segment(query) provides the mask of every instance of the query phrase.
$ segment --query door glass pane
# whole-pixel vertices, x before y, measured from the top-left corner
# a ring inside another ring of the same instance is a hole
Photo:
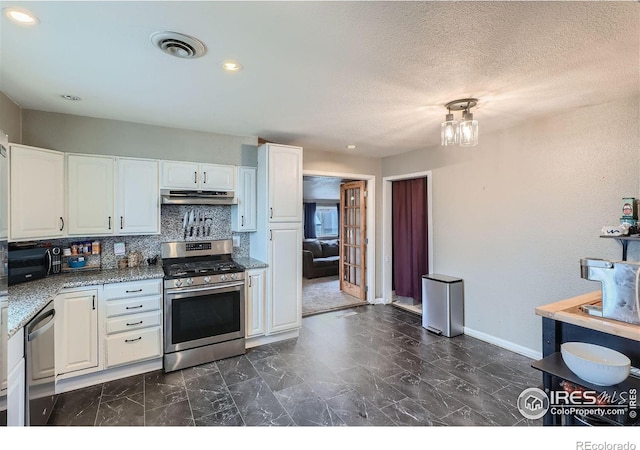
[[[361,286],[360,273],[361,272],[360,269],[355,269],[355,272],[354,283],[352,283],[358,285],[356,286]]]

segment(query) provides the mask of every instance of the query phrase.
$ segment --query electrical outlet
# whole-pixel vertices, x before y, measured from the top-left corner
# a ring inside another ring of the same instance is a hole
[[[234,236],[236,235],[232,236],[233,246],[234,247],[240,247],[240,236]]]
[[[118,243],[114,243],[114,252],[116,256],[120,256],[125,255],[126,250],[125,249],[125,244],[124,242],[120,242]]]

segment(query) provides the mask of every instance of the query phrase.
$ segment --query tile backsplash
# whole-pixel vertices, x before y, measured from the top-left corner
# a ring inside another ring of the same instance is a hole
[[[143,255],[145,260],[160,254],[160,245],[164,242],[232,239],[232,236],[240,236],[240,246],[233,248],[233,257],[249,257],[250,240],[249,233],[236,233],[231,231],[231,206],[227,205],[161,205],[161,235],[91,237],[75,237],[49,241],[54,245],[62,247],[69,247],[72,242],[81,242],[98,240],[101,244],[101,260],[102,268],[109,269],[117,267],[118,261],[114,252],[114,244],[118,242],[124,242],[126,254],[139,250]],[[185,213],[189,214],[193,210],[195,214],[200,212],[205,219],[211,219],[211,228],[206,227],[204,237],[194,230],[192,235],[188,229],[186,236],[183,230],[183,221]]]

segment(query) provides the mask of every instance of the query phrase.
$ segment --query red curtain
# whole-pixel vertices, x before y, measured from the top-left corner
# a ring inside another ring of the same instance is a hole
[[[395,291],[398,296],[410,297],[421,302],[422,294],[421,290],[422,276],[429,273],[428,260],[428,221],[427,190],[426,177],[408,180],[394,181],[392,185],[393,235],[393,280]]]

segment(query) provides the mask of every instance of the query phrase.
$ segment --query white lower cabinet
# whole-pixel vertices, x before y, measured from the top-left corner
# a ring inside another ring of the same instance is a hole
[[[106,310],[106,335],[105,339],[106,359],[105,364],[108,368],[145,360],[161,357],[163,353],[162,338],[162,279],[121,283],[105,286]]]
[[[87,369],[98,370],[102,368],[99,363],[98,326],[98,289],[67,291],[57,295],[54,302],[56,314],[55,321],[55,336],[56,376],[82,370],[88,373]]]
[[[269,263],[270,278],[268,282],[269,295],[267,297],[267,334],[298,329],[302,326],[302,302],[301,298],[302,270],[302,226],[297,223],[283,223],[281,224],[271,224],[269,231],[270,256]]]
[[[259,269],[251,269],[246,271],[246,278],[245,282],[246,292],[245,296],[246,312],[246,320],[245,333],[246,337],[251,337],[264,335],[265,331],[265,283],[266,269],[263,268]]]
[[[25,383],[26,379],[25,374],[24,341],[24,329],[20,329],[9,341],[8,346],[8,368],[7,391],[7,424],[10,426],[25,426]]]

